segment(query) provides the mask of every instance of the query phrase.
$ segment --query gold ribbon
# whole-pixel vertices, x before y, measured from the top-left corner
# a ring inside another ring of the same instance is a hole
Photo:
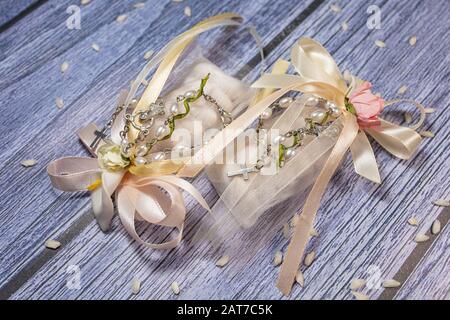
[[[181,240],[186,210],[183,198],[180,190],[186,191],[207,210],[211,210],[197,189],[188,182],[172,174],[176,173],[185,165],[186,159],[156,161],[146,166],[134,166],[115,172],[100,168],[98,160],[94,158],[67,157],[55,160],[48,165],[47,170],[49,176],[54,187],[64,191],[75,191],[90,190],[94,215],[103,232],[109,229],[114,212],[114,207],[111,197],[116,192],[118,213],[123,224],[127,231],[137,242],[156,249],[168,249],[177,246]],[[129,93],[125,91],[121,92],[117,104],[128,106],[142,82],[153,67],[160,64],[148,86],[139,100],[133,112],[137,113],[150,105],[160,94],[169,75],[181,53],[199,34],[217,27],[239,25],[243,20],[241,16],[233,13],[224,13],[205,20],[173,39],[156,55],[148,63],[133,82]],[[158,244],[144,242],[135,231],[135,219],[146,221],[153,224],[177,228],[179,232],[176,238],[167,242]],[[95,158],[97,150],[90,148],[96,126],[91,124],[78,132],[79,138]],[[120,132],[123,128],[123,110],[111,128],[111,139],[116,145],[120,145]],[[133,139],[136,135],[135,128],[130,128],[129,136]]]
[[[375,128],[359,128],[356,117],[345,110],[344,99],[349,89],[337,65],[332,57],[322,45],[310,38],[301,38],[291,50],[291,61],[299,75],[268,74],[264,75],[251,86],[266,89],[281,89],[273,93],[285,92],[287,88],[294,88],[304,93],[310,93],[336,103],[343,111],[342,119],[343,129],[333,149],[307,198],[287,251],[276,285],[285,296],[289,294],[301,261],[316,214],[319,208],[321,199],[330,180],[347,150],[351,150],[355,171],[364,177],[377,183],[381,181],[374,153],[366,134],[371,135],[379,144],[393,155],[402,159],[409,159],[417,148],[421,140],[420,135],[413,130],[419,127],[425,119],[424,106],[412,100],[398,100],[387,102],[386,106],[396,103],[403,102],[413,103],[419,110],[421,115],[417,124],[410,128],[401,127],[380,118],[381,125]],[[352,77],[352,84],[358,83],[359,79]]]

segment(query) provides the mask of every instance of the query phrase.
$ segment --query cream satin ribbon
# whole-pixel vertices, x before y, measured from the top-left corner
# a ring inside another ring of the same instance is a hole
[[[419,109],[421,115],[417,124],[410,128],[402,127],[381,119],[381,126],[373,128],[360,128],[354,115],[346,111],[344,105],[344,99],[349,89],[342,75],[333,58],[321,44],[309,38],[301,38],[291,50],[291,61],[299,75],[278,75],[266,74],[254,83],[253,87],[269,89],[282,88],[274,93],[283,92],[288,88],[294,88],[304,93],[310,93],[334,102],[343,109],[342,121],[343,128],[333,149],[307,198],[283,262],[278,280],[277,286],[284,295],[289,294],[299,267],[321,199],[330,180],[347,150],[351,150],[355,171],[359,174],[377,183],[381,182],[375,157],[371,146],[367,138],[366,133],[372,136],[378,143],[395,156],[404,159],[410,158],[417,148],[421,140],[421,136],[413,130],[419,127],[425,119],[424,107],[415,101],[407,100],[397,100],[386,103],[386,106],[400,102],[411,102]],[[361,80],[353,77],[351,82],[354,84]]]
[[[166,249],[176,247],[181,240],[186,210],[183,198],[180,190],[186,191],[209,212],[209,207],[199,192],[188,182],[172,174],[177,172],[185,164],[181,159],[176,162],[169,160],[154,162],[150,165],[141,168],[134,166],[115,172],[100,168],[98,160],[93,158],[67,157],[53,161],[46,169],[54,187],[63,191],[76,191],[91,190],[91,196],[94,215],[102,230],[109,230],[114,211],[114,207],[111,196],[116,193],[117,208],[120,218],[127,231],[137,242],[155,249]],[[148,74],[152,68],[160,64],[148,86],[139,100],[133,113],[136,113],[149,106],[159,95],[172,69],[182,52],[199,34],[214,28],[225,26],[240,25],[243,20],[241,16],[233,13],[226,13],[204,20],[172,40],[156,55],[149,62],[140,73],[132,85],[129,93],[123,91],[119,97],[118,105],[128,105],[136,93],[142,81]],[[176,228],[179,232],[176,238],[167,242],[159,244],[145,242],[140,238],[135,229],[135,219],[147,221],[152,224]],[[86,127],[79,132],[79,138],[95,157],[97,150],[92,150],[90,146],[96,126],[91,124]],[[123,114],[120,114],[111,129],[111,139],[116,144],[120,144],[120,131],[123,127]],[[133,129],[129,131],[132,139],[137,133]]]

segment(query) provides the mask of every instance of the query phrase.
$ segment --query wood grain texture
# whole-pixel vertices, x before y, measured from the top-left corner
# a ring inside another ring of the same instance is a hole
[[[45,1],[31,0],[3,0],[0,4],[0,28],[4,29],[10,27],[14,22],[19,20],[25,16],[29,12],[39,5],[39,2],[43,2]]]
[[[373,269],[384,279],[392,277],[415,247],[414,235],[428,227],[439,213],[439,208],[431,205],[431,198],[449,198],[448,101],[446,82],[449,75],[446,37],[449,11],[447,1],[429,1],[374,1],[382,10],[382,30],[366,29],[366,5],[362,2],[340,2],[343,12],[337,15],[329,10],[329,2],[325,2],[301,23],[289,29],[289,22],[294,21],[310,3],[283,2],[287,9],[278,3],[258,1],[247,4],[236,2],[190,3],[195,22],[219,11],[234,10],[248,17],[263,36],[263,44],[271,48],[268,58],[269,64],[281,56],[286,57],[291,46],[303,35],[313,36],[329,49],[342,69],[349,69],[363,78],[370,79],[385,98],[392,98],[401,84],[410,87],[405,95],[438,109],[437,113],[429,117],[424,129],[436,132],[436,138],[424,140],[417,155],[409,161],[398,161],[373,143],[384,182],[377,187],[354,174],[349,158],[345,160],[323,199],[316,226],[320,236],[308,245],[318,253],[318,259],[305,272],[306,286],[302,289],[296,286],[290,298],[313,299],[350,299],[348,285],[352,278],[367,277]],[[59,53],[61,61],[68,57],[80,65],[61,80],[55,56],[50,52],[51,43],[64,36],[63,30],[50,37],[50,29],[41,31],[48,40],[41,52],[47,58],[37,61],[39,66],[27,65],[25,56],[22,66],[14,57],[0,61],[0,69],[9,72],[0,84],[1,102],[21,88],[29,87],[19,105],[34,111],[24,103],[47,94],[38,105],[47,106],[19,125],[23,132],[33,123],[32,136],[20,136],[16,145],[1,156],[5,164],[1,169],[0,181],[9,188],[2,190],[1,233],[1,279],[3,284],[43,250],[42,243],[48,237],[58,237],[79,217],[89,213],[88,198],[83,195],[60,195],[52,191],[43,168],[48,161],[63,154],[85,154],[71,133],[79,126],[94,119],[105,120],[120,87],[138,71],[149,41],[157,47],[179,32],[180,26],[190,20],[182,16],[182,7],[161,3],[161,8],[142,9],[123,26],[115,28],[114,17],[130,4],[120,7],[110,6],[85,34]],[[102,234],[94,221],[72,241],[61,248],[12,298],[52,299],[83,298],[147,299],[250,298],[283,298],[273,285],[279,270],[270,265],[274,252],[287,246],[281,234],[268,239],[267,247],[238,273],[232,263],[225,269],[215,268],[214,263],[220,252],[208,252],[190,243],[203,211],[188,198],[189,214],[184,244],[179,248],[166,252],[151,251],[132,243],[116,218],[110,233]],[[448,282],[441,281],[449,256],[448,227],[396,298],[448,298]],[[252,41],[245,34],[234,38],[217,32],[203,42],[209,49],[206,54],[232,74],[240,71],[243,63],[251,61],[255,55]],[[77,264],[81,270],[82,290],[71,290],[66,287],[67,266]],[[211,205],[218,196],[202,174],[194,182]],[[70,97],[66,108],[59,112],[53,108],[52,98],[59,90]],[[13,164],[31,154],[39,160],[39,166],[28,170]],[[103,39],[104,56],[97,57],[88,50],[92,39]],[[139,296],[131,296],[130,282],[135,275],[142,279],[142,288]],[[21,44],[10,34],[1,34],[10,40],[10,55]],[[181,294],[173,297],[169,285],[176,280],[181,284]],[[279,206],[277,210],[294,212],[298,205],[295,201]],[[405,224],[412,215],[422,221],[419,230]],[[242,60],[235,61],[219,50],[225,45]],[[362,291],[377,299],[383,290],[366,288]],[[18,135],[2,127],[2,140]],[[388,46],[382,50],[374,45],[375,39],[383,39]],[[258,70],[257,66],[245,77],[249,82],[257,77]],[[416,47],[410,47],[407,40],[413,34],[419,39]],[[45,75],[52,75],[46,85],[33,85]],[[24,71],[19,79],[12,71],[20,65]],[[346,33],[340,29],[341,21],[347,21],[350,27]],[[390,111],[386,118],[400,120],[399,114]],[[149,236],[153,230],[140,228],[144,237]],[[144,25],[129,23],[134,18],[143,20]],[[127,40],[117,46],[116,38]],[[433,263],[438,255],[443,263]],[[14,205],[14,217],[9,213]],[[17,119],[24,119],[25,111]],[[5,107],[5,112],[14,113]]]
[[[436,243],[423,258],[422,262],[414,272],[410,276],[396,295],[395,299],[418,299],[416,300],[450,299],[450,279],[449,275],[450,257],[450,227],[447,225],[445,229],[441,231]]]
[[[0,169],[1,174],[0,181],[7,186],[1,201],[2,209],[0,216],[3,222],[0,228],[4,235],[1,242],[2,248],[0,282],[2,284],[36,255],[44,249],[41,245],[47,237],[59,235],[79,217],[89,211],[89,197],[85,195],[67,195],[53,190],[45,172],[45,166],[53,159],[66,155],[88,154],[74,136],[75,130],[91,121],[104,122],[110,114],[110,106],[114,105],[117,93],[135,76],[145,63],[143,56],[148,49],[159,49],[171,38],[203,18],[226,10],[215,3],[193,6],[193,16],[189,18],[182,15],[183,7],[170,1],[147,6],[143,9],[130,11],[127,22],[121,25],[115,22],[116,16],[131,8],[132,2],[105,7],[105,2],[96,1],[83,8],[82,31],[87,34],[69,36],[74,31],[65,29],[65,4],[60,2],[55,6],[41,7],[42,12],[36,13],[44,24],[40,26],[39,21],[15,27],[26,29],[21,34],[24,42],[32,42],[38,32],[43,34],[39,38],[47,38],[47,42],[41,40],[31,54],[41,57],[47,56],[46,60],[21,57],[26,51],[13,49],[18,45],[13,33],[3,35],[8,46],[5,51],[8,55],[15,51],[23,64],[10,56],[0,62],[0,67],[7,76],[2,84],[6,87],[0,93],[1,100],[21,107],[13,109],[4,104],[4,111],[15,123],[14,132],[2,126],[2,139],[8,140],[15,136],[15,143],[1,155],[6,163]],[[233,62],[224,67],[227,71],[237,70],[245,64],[244,51],[249,59],[257,53],[254,43],[247,33],[230,34],[220,30],[200,39],[205,48],[215,48],[218,42],[234,50],[220,50],[225,57]],[[234,10],[243,14],[257,27],[267,23],[258,13],[258,8],[268,10],[264,2],[250,5],[237,1],[231,1],[226,5],[227,10]],[[39,161],[37,166],[27,169],[20,166],[20,161],[31,156]],[[53,57],[54,43],[61,40],[70,42],[58,53],[60,57]],[[53,101],[58,95],[64,99],[66,106],[58,111]],[[61,75],[59,66],[66,59],[71,65],[65,75]],[[103,48],[96,54],[90,46],[95,41]],[[302,8],[293,3],[293,12],[299,13],[307,3],[303,3]],[[9,80],[17,76],[17,69],[24,73],[9,86]],[[205,55],[216,61],[220,59],[206,50]],[[274,23],[274,29],[282,30],[284,24]],[[10,214],[11,203],[16,203],[15,214]],[[49,20],[54,21],[50,28],[44,23]],[[82,201],[73,201],[73,197],[82,198]],[[27,194],[26,200],[22,201],[23,193]],[[175,16],[182,16],[173,23]],[[35,28],[34,34],[27,28]],[[103,11],[97,16],[96,11]],[[272,30],[269,36],[277,31]]]

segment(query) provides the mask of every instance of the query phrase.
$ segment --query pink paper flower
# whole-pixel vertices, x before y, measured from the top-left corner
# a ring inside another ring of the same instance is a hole
[[[361,126],[370,126],[379,125],[378,115],[380,114],[383,109],[384,105],[384,100],[381,98],[373,94],[371,91],[372,83],[365,81],[352,92],[348,99],[349,103],[353,105],[358,121]]]

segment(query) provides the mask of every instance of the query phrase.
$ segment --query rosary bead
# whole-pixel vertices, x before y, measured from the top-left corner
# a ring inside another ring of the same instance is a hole
[[[296,151],[293,149],[287,149],[285,155],[286,159],[289,159],[293,157],[294,155],[295,157]]]
[[[147,146],[146,145],[143,145],[139,146],[137,150],[136,155],[139,157],[145,156],[148,152],[149,151]]]
[[[165,137],[169,132],[169,130],[167,126],[163,125],[162,125],[160,126],[156,129],[156,130],[155,134],[158,139],[161,138]]]
[[[292,102],[293,102],[293,98],[289,97],[285,97],[279,100],[279,106],[284,109],[289,107]]]
[[[134,159],[135,165],[140,166],[138,165],[143,165],[147,163],[146,159],[142,157],[137,157]]]
[[[327,109],[331,111],[331,115],[334,117],[339,117],[341,113],[341,112],[340,108],[333,103],[331,102],[327,102]]]
[[[268,108],[261,114],[261,118],[266,120],[270,118],[271,118],[272,114],[272,109]]]
[[[196,96],[196,91],[192,90],[188,91],[183,95],[187,98],[192,98]]]
[[[327,114],[323,111],[318,110],[313,112],[312,112],[310,116],[312,120],[316,123],[321,123],[324,119],[326,115]]]
[[[150,155],[150,159],[153,161],[158,161],[163,160],[165,159],[165,155],[164,152],[156,152],[158,153],[154,153]]]
[[[283,136],[279,135],[279,136],[274,137],[273,142],[275,145],[278,144],[282,143],[287,139]]]
[[[174,115],[177,115],[179,112],[178,103],[173,103],[170,108],[170,112]]]
[[[309,96],[311,97],[308,97],[305,103],[306,106],[310,107],[314,107],[318,105],[319,101],[319,99],[318,98],[314,96]]]

